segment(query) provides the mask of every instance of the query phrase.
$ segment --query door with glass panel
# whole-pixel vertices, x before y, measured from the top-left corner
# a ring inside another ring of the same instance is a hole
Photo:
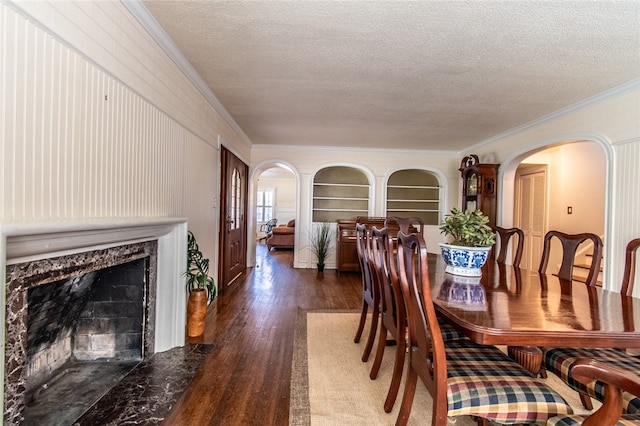
[[[222,146],[221,155],[221,207],[220,258],[219,288],[225,288],[245,272],[246,264],[246,257],[247,253],[246,238],[247,226],[246,222],[247,212],[247,200],[248,186],[247,182],[248,166]]]

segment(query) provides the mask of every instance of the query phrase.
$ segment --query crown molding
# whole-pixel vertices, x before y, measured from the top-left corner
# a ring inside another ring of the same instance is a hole
[[[375,152],[384,153],[393,152],[394,154],[403,153],[415,154],[416,153],[447,157],[458,154],[456,151],[416,149],[380,148],[368,147],[330,146],[306,145],[265,144],[253,144],[252,150],[267,150],[271,151],[276,150],[282,150],[293,151],[297,150],[304,151],[312,151],[325,152],[329,151],[334,152]]]
[[[571,113],[602,101],[622,93],[640,88],[640,78],[638,78],[606,91],[564,108],[547,115],[541,117],[530,122],[489,138],[470,146],[463,151],[461,151],[457,154],[461,155],[466,152],[471,152],[482,147],[525,130],[556,119]]]
[[[192,83],[196,88],[231,127],[249,146],[253,145],[250,139],[229,113],[212,91],[171,39],[165,31],[146,8],[141,0],[121,0],[122,4],[127,8],[134,17],[159,45],[168,56]]]

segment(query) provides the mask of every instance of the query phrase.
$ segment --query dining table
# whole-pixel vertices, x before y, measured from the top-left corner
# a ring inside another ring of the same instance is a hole
[[[595,286],[588,286],[582,282],[563,280],[552,274],[546,274],[489,261],[483,267],[481,277],[470,277],[456,276],[445,272],[445,264],[440,255],[432,255],[429,260],[429,273],[432,298],[438,313],[476,343],[491,345],[633,348],[640,348],[640,299],[627,296]]]

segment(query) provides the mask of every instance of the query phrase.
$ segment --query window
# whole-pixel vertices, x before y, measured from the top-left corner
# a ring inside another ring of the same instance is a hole
[[[262,224],[273,218],[274,210],[274,200],[275,198],[273,189],[258,189],[257,194],[257,200],[256,204],[257,208],[256,216],[258,224]]]
[[[242,213],[241,209],[242,201],[241,197],[242,193],[242,184],[243,184],[240,171],[237,169],[233,169],[232,174],[231,190],[232,192],[231,196],[230,217],[231,222],[230,230],[240,229],[241,220],[240,220]]]

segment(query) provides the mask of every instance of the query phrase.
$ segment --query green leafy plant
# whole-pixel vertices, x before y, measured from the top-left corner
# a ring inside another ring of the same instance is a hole
[[[188,234],[187,255],[187,268],[185,273],[187,289],[190,295],[194,290],[201,289],[207,291],[207,303],[210,304],[215,298],[217,292],[213,277],[209,276],[209,259],[205,258],[199,248],[193,233],[189,230]]]
[[[446,215],[439,229],[444,234],[453,238],[452,245],[471,247],[481,247],[490,246],[495,244],[496,234],[488,224],[489,218],[479,210],[463,212],[455,207],[450,214]]]
[[[316,256],[318,264],[324,264],[326,258],[327,258],[333,242],[334,237],[332,231],[331,224],[324,222],[315,227],[315,230],[310,239],[312,252]]]

